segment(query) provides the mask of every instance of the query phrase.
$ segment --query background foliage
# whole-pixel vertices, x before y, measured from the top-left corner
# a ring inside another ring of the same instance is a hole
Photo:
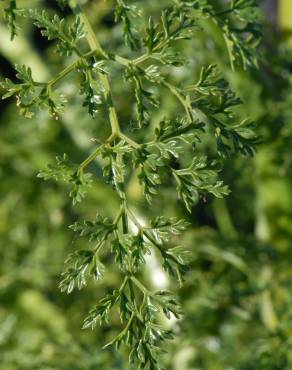
[[[145,206],[141,189],[135,179],[130,179],[127,184],[131,203],[143,220],[164,209],[165,214],[187,219],[192,225],[183,238],[183,242],[193,254],[192,262],[183,288],[176,290],[185,315],[178,321],[164,322],[176,332],[176,339],[169,343],[163,361],[167,369],[238,370],[282,370],[291,368],[291,243],[292,237],[291,154],[291,50],[289,46],[289,32],[281,33],[262,15],[263,41],[260,51],[259,69],[253,68],[232,70],[225,44],[216,27],[206,20],[205,32],[199,32],[187,51],[193,57],[191,66],[180,71],[187,81],[199,76],[202,64],[219,64],[231,86],[244,103],[237,113],[243,118],[248,116],[258,123],[257,130],[262,142],[253,158],[231,155],[225,163],[221,175],[232,191],[224,200],[208,197],[193,208],[190,216],[180,202],[176,202],[172,188],[165,187],[149,208]],[[28,369],[129,369],[126,353],[109,348],[102,350],[104,343],[120,331],[118,320],[92,331],[81,330],[82,320],[96,300],[120,284],[121,276],[113,264],[105,279],[97,285],[91,284],[81,292],[74,292],[69,296],[62,294],[58,288],[64,261],[69,253],[86,247],[87,241],[75,237],[68,226],[81,219],[93,219],[97,211],[114,218],[119,206],[118,196],[100,179],[92,186],[86,199],[77,207],[72,208],[66,184],[42,181],[37,175],[49,163],[53,163],[56,156],[66,152],[74,163],[79,163],[91,152],[93,138],[105,139],[109,129],[89,117],[69,78],[63,88],[70,98],[61,120],[54,120],[49,114],[42,112],[29,120],[20,116],[13,100],[1,101],[0,146],[0,232],[1,236],[0,289],[0,368],[5,370]],[[23,19],[22,30],[12,43],[8,43],[10,36],[5,23],[0,24],[1,73],[15,81],[13,64],[20,62],[31,66],[35,80],[48,80],[61,69],[60,60],[53,51],[53,43],[46,41],[27,19]],[[121,28],[113,24],[112,2],[88,1],[85,8],[103,44],[107,45],[109,37],[121,55],[126,52],[121,45]],[[154,257],[143,272],[143,280],[154,287],[176,289],[160,268]],[[120,115],[126,121],[131,115],[129,108],[129,95],[126,85],[114,83],[113,88]],[[172,98],[167,95],[161,102],[161,108],[153,119],[152,126],[165,115],[177,109]],[[145,0],[144,7],[151,14],[157,13],[169,2]],[[201,152],[211,154],[215,151],[213,143],[205,142],[200,147]],[[59,12],[51,1],[42,1],[42,6]],[[40,2],[25,0],[25,6],[36,7]],[[91,170],[100,175],[100,164],[94,163]]]

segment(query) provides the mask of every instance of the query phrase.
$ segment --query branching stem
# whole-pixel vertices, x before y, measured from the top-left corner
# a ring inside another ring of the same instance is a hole
[[[131,279],[132,281],[136,286],[143,294],[147,296],[151,296],[152,294],[138,279],[133,276],[131,276]]]
[[[74,13],[80,17],[84,24],[85,28],[87,32],[87,40],[90,47],[92,51],[99,52],[103,57],[108,58],[107,54],[102,48],[97,38],[87,17],[83,11],[77,0],[71,0],[70,5]],[[99,73],[99,77],[103,85],[104,91],[104,96],[106,103],[108,107],[109,118],[111,126],[112,132],[115,136],[120,136],[120,128],[117,113],[113,103],[111,92],[110,85],[107,75]]]

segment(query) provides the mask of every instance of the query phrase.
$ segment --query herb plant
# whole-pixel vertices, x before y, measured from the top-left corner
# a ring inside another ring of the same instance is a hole
[[[223,9],[206,0],[181,0],[169,1],[162,10],[160,17],[148,16],[142,2],[115,1],[114,19],[121,27],[124,42],[127,47],[127,55],[121,57],[110,45],[101,46],[97,34],[77,0],[57,0],[61,13],[65,8],[71,10],[72,16],[70,20],[44,10],[18,7],[16,0],[6,2],[5,14],[13,39],[19,31],[17,20],[23,18],[31,20],[45,38],[53,41],[61,59],[72,61],[49,82],[35,81],[31,67],[19,64],[15,66],[17,82],[6,78],[1,83],[4,99],[14,96],[21,115],[29,119],[41,110],[47,110],[54,119],[61,119],[68,100],[62,90],[62,80],[70,75],[74,84],[78,85],[84,108],[99,124],[108,125],[110,131],[107,139],[98,138],[94,149],[81,164],[72,163],[66,154],[57,157],[55,163],[40,171],[38,176],[46,180],[63,181],[69,185],[73,206],[82,201],[89,187],[93,185],[94,177],[89,168],[94,161],[100,161],[104,180],[117,192],[121,208],[113,219],[98,213],[93,220],[76,221],[70,228],[79,236],[88,240],[88,249],[78,250],[68,256],[59,289],[69,294],[75,289],[82,289],[91,280],[100,281],[107,272],[105,261],[112,257],[123,278],[119,286],[98,300],[84,321],[83,328],[94,328],[97,324],[110,323],[113,315],[119,314],[121,330],[106,346],[128,345],[130,363],[139,368],[159,369],[163,341],[173,338],[174,334],[158,322],[162,312],[167,319],[180,317],[182,310],[174,295],[169,290],[155,291],[143,283],[141,277],[143,267],[147,262],[147,255],[156,253],[164,270],[182,286],[193,253],[178,243],[178,237],[190,226],[188,221],[160,214],[142,222],[128,199],[127,186],[131,176],[137,176],[144,193],[145,206],[149,207],[162,188],[168,186],[174,189],[179,202],[190,212],[200,199],[206,200],[209,196],[222,197],[229,194],[229,190],[220,177],[220,171],[226,159],[234,154],[253,155],[258,140],[248,119],[240,120],[236,112],[241,102],[232,91],[220,72],[219,67],[213,64],[202,66],[199,78],[187,82],[175,72],[188,67],[188,55],[183,46],[192,41],[210,21],[225,40],[230,67],[246,69],[257,65],[256,52],[260,34],[256,19],[255,0],[233,0],[226,3]],[[123,121],[115,104],[111,76],[119,73],[120,83],[130,86],[135,111],[130,121]],[[161,101],[166,94],[173,97],[177,112],[176,116],[164,117],[153,127],[153,116],[159,112]],[[215,143],[216,153],[201,154],[201,146],[208,142]]]

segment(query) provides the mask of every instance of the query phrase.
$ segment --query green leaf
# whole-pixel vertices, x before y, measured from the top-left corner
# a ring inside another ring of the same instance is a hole
[[[95,280],[99,280],[103,278],[104,267],[102,263],[96,258],[94,251],[86,250],[81,250],[74,253],[70,254],[65,262],[69,266],[61,275],[62,279],[59,285],[62,292],[67,292],[69,295],[74,289],[76,287],[80,290],[86,285],[88,277],[91,275],[93,276]]]
[[[31,68],[24,65],[17,65],[16,63],[15,68],[17,72],[16,77],[20,80],[29,84],[33,85],[34,83],[32,76],[32,73]]]
[[[144,45],[147,47],[149,55],[150,54],[151,54],[159,44],[162,40],[163,36],[163,32],[159,31],[159,26],[158,24],[154,24],[152,17],[150,17],[148,22],[148,26],[146,29],[146,35],[143,41]]]
[[[189,268],[189,263],[191,259],[191,255],[189,251],[187,251],[184,247],[180,246],[176,246],[165,251],[162,255],[163,261],[162,265],[165,271],[171,276],[176,278],[179,282],[181,286],[183,282],[183,277]]]
[[[8,5],[4,10],[4,16],[8,24],[8,26],[10,30],[10,37],[11,41],[17,36],[18,30],[18,26],[16,25],[17,5],[16,0],[9,0],[9,4]]]
[[[159,168],[164,165],[156,154],[151,154],[144,148],[139,149],[134,152],[134,162],[136,167],[139,167],[140,171],[138,176],[141,186],[142,184],[145,197],[148,202],[151,202],[152,196],[157,194],[159,187],[161,183],[161,177],[160,179]]]
[[[131,47],[132,50],[138,50],[140,47],[140,41],[138,36],[138,32],[132,22],[130,18],[134,18],[139,15],[139,13],[134,5],[126,5],[123,0],[117,0],[117,4],[115,8],[115,22],[122,22],[123,30],[123,34],[126,45]]]
[[[162,309],[165,316],[169,319],[170,319],[172,314],[175,318],[179,319],[182,313],[181,307],[179,305],[170,291],[164,290],[163,291],[159,291],[154,294],[152,299],[154,304],[158,304]]]
[[[190,224],[184,220],[177,219],[176,217],[167,218],[163,216],[159,216],[152,220],[151,222],[151,226],[150,231],[153,236],[158,243],[161,244],[168,242],[172,236],[177,236],[183,233],[183,232]]]
[[[89,314],[84,321],[82,328],[86,329],[90,327],[92,330],[96,326],[98,321],[101,323],[106,322],[108,322],[110,310],[120,298],[120,294],[119,291],[113,291],[112,293],[107,295],[99,301],[99,302],[95,307],[95,308],[91,310]]]
[[[135,95],[137,106],[137,112],[138,128],[149,125],[149,106],[159,107],[159,103],[157,99],[152,92],[145,90],[143,86],[142,77],[147,78],[147,74],[140,68],[136,67],[130,64],[125,71],[125,79],[134,83],[135,89]],[[153,75],[153,70],[149,73],[148,69],[148,79],[154,78]]]
[[[131,152],[132,148],[123,141],[113,146],[109,145],[104,145],[102,151],[102,157],[108,160],[107,164],[103,168],[103,175],[107,180],[114,188],[118,193],[121,198],[125,198],[124,189],[124,185],[126,173],[126,168],[125,159]]]
[[[41,34],[49,40],[57,40],[57,50],[61,55],[65,55],[69,56],[76,50],[78,41],[84,37],[85,33],[81,21],[79,17],[75,17],[74,22],[70,26],[66,26],[64,18],[60,18],[57,14],[51,15],[45,10],[41,11],[37,9],[22,9],[19,13],[21,16],[29,18],[33,20],[35,25],[41,30]]]
[[[150,244],[149,244],[145,241],[143,237],[143,233],[139,232],[138,235],[137,235],[132,238],[131,253],[131,270],[135,273],[146,263],[145,256],[146,255],[150,255],[151,253]]]
[[[56,157],[56,165],[49,164],[47,169],[40,171],[38,175],[39,178],[43,178],[44,180],[48,180],[52,179],[56,181],[63,181],[71,185],[71,190],[69,194],[72,199],[73,205],[77,203],[82,201],[86,194],[88,189],[92,182],[92,173],[85,173],[79,170],[76,165],[71,164],[68,159],[65,153],[62,157]]]
[[[125,234],[115,233],[115,237],[111,243],[111,247],[113,252],[115,255],[115,261],[121,271],[127,271],[129,268],[129,259],[132,242],[132,236],[128,234]]]
[[[192,122],[190,123],[187,119],[183,118],[178,118],[174,121],[163,119],[165,120],[160,121],[159,126],[155,130],[156,141],[162,143],[167,142],[175,140],[186,144],[190,144],[193,146],[200,141],[199,133],[204,132],[204,124],[199,122]]]
[[[97,214],[95,220],[91,221],[76,222],[69,227],[74,231],[78,233],[80,236],[88,238],[91,243],[92,241],[97,242],[101,241],[105,239],[115,230],[115,225],[106,217],[100,216],[102,215]]]
[[[67,155],[65,154],[64,153],[62,157],[58,156],[56,158],[56,164],[49,164],[45,170],[41,170],[38,174],[37,177],[41,178],[47,181],[48,180],[52,179],[56,181],[63,181],[69,183],[72,175],[72,169],[69,164]]]
[[[191,212],[191,207],[198,201],[199,191],[206,191],[220,198],[224,195],[228,195],[229,193],[228,187],[224,185],[222,181],[217,181],[218,172],[213,169],[208,167],[206,157],[201,157],[199,158],[195,157],[189,167],[185,169],[177,170],[172,170],[173,175],[176,182],[176,187],[179,199],[183,201],[187,209]]]
[[[78,71],[81,72],[80,94],[85,96],[83,104],[84,107],[87,107],[89,113],[93,118],[99,110],[103,102],[103,93],[100,81],[98,76],[96,72],[100,72],[101,70],[98,65],[93,65],[84,61],[78,63]],[[102,64],[99,66],[102,67]]]

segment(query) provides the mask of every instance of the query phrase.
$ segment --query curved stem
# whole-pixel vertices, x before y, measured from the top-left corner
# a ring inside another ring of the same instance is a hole
[[[101,149],[101,145],[100,147],[96,148],[80,165],[78,169],[78,172],[81,173],[85,167],[89,165],[99,154]]]
[[[175,87],[166,81],[164,80],[161,82],[163,86],[164,86],[171,91],[174,96],[180,101],[184,108],[186,112],[188,118],[190,122],[193,122],[192,110],[190,105],[189,98],[186,97],[179,93],[179,92]]]
[[[85,28],[87,32],[87,40],[90,47],[92,51],[95,51],[100,54],[108,60],[108,55],[102,48],[87,17],[83,11],[77,0],[71,0],[69,3],[74,13],[80,17],[84,24]],[[112,133],[118,136],[120,135],[120,128],[116,110],[113,104],[111,93],[110,85],[108,77],[102,73],[98,73],[99,77],[102,83],[104,90],[104,96],[108,109],[109,118],[111,126]]]
[[[122,133],[120,133],[120,139],[124,140],[127,143],[135,149],[138,149],[142,146],[127,136]]]
[[[133,276],[129,277],[136,286],[143,294],[147,296],[151,296],[152,294],[138,279]]]
[[[119,212],[114,221],[114,224],[117,228],[117,225],[120,219],[121,218],[124,211],[124,205],[122,204],[120,208]]]
[[[131,219],[134,224],[152,244],[152,245],[158,249],[162,257],[166,255],[168,251],[164,249],[162,245],[159,244],[151,235],[147,230],[147,228],[143,227],[137,220],[135,216],[129,208],[128,207],[128,212]],[[172,259],[176,264],[177,262],[177,261],[175,257],[170,254],[168,254],[168,258]]]
[[[65,77],[74,70],[80,61],[93,55],[96,51],[95,49],[94,51],[90,51],[90,52],[80,56],[77,60],[72,63],[59,72],[55,77],[47,82],[40,82],[34,81],[34,85],[37,86],[44,86],[51,87]]]

